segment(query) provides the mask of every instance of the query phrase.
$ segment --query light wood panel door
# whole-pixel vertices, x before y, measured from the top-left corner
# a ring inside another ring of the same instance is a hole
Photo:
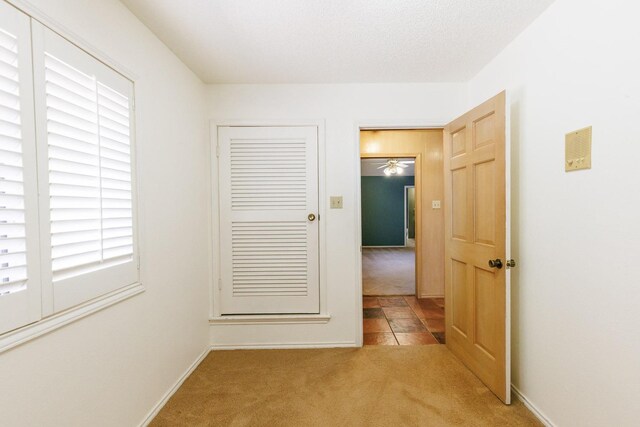
[[[447,347],[505,403],[510,403],[510,360],[509,313],[510,309],[507,261],[508,240],[507,217],[508,209],[507,186],[508,182],[505,96],[503,92],[455,120],[444,128],[445,210],[445,290]]]
[[[219,178],[220,208],[221,314],[290,314],[319,312],[318,144],[318,128],[313,126],[295,126],[291,127],[219,127]]]

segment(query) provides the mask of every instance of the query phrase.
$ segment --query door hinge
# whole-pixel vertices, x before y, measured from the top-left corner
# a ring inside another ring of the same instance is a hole
[[[221,292],[222,289],[222,280],[220,277],[218,280],[218,287]]]
[[[137,270],[140,270],[140,257],[138,254],[137,259]]]
[[[220,147],[218,143],[216,146],[216,157],[219,157],[220,155]]]

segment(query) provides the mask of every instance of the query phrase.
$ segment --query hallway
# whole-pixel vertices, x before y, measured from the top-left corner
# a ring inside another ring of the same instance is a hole
[[[370,247],[362,247],[363,294],[366,296],[382,296],[415,295],[415,247],[409,247],[375,248]]]

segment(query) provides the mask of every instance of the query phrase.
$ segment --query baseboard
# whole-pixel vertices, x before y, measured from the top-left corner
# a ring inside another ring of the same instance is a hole
[[[420,295],[419,297],[420,299],[429,298],[444,298],[444,295],[440,294],[430,294],[426,295]]]
[[[190,366],[152,409],[140,424],[141,427],[147,427],[173,395],[181,386],[184,382],[199,365],[209,353],[211,349],[207,348],[196,359]]]
[[[539,421],[547,427],[556,427],[526,396],[524,396],[520,390],[512,384],[511,387],[512,391],[516,398],[522,402],[532,413]]]
[[[264,344],[260,343],[240,344],[211,344],[211,351],[224,350],[238,350],[261,349],[301,349],[324,348],[341,348],[358,347],[355,341],[347,341],[343,342],[328,342],[306,343],[284,343],[276,344],[270,343]]]

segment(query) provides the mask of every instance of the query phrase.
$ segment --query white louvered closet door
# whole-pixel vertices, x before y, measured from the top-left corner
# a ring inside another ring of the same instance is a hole
[[[4,2],[0,2],[0,333],[37,321],[41,316],[39,270],[36,161],[31,50],[30,18]]]
[[[45,315],[58,312],[138,281],[134,216],[133,180],[132,117],[133,83],[44,26],[33,21],[34,73],[37,117],[42,247],[43,306]]]
[[[219,127],[219,186],[220,194],[221,314],[290,314],[319,312],[318,203],[318,127]],[[310,213],[316,217],[309,221]]]

